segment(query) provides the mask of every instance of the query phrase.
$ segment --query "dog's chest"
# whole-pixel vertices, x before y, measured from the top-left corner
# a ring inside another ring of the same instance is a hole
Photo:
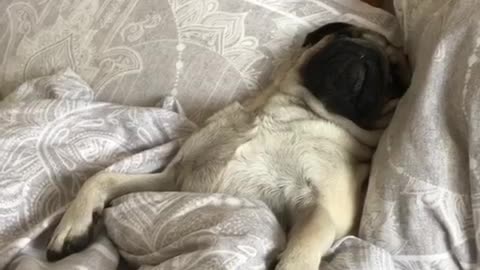
[[[279,116],[264,115],[259,117],[254,136],[249,140],[237,146],[230,160],[225,166],[220,176],[219,191],[263,200],[276,212],[280,212],[293,203],[306,204],[313,203],[315,194],[318,194],[319,183],[313,183],[312,174],[319,170],[324,172],[336,166],[334,161],[336,153],[331,143],[323,137],[318,126],[324,124],[323,120],[312,117],[308,112],[296,111],[297,120],[293,114],[283,113]]]
[[[311,164],[312,159],[317,159],[312,148],[314,144],[313,137],[309,134],[296,129],[286,123],[277,122],[268,116],[263,116],[256,127],[255,135],[247,141],[235,147],[232,157],[225,165],[219,177],[219,183],[221,183],[218,187],[220,192],[235,193],[239,195],[261,199],[275,205],[277,200],[284,201],[287,191],[293,187],[300,193],[310,192],[311,187],[308,182],[308,168],[315,165]]]
[[[312,201],[319,183],[312,183],[312,175],[319,171],[326,173],[335,168],[338,155],[335,145],[324,138],[323,133],[319,131],[325,128],[325,122],[316,118],[307,111],[294,107],[290,108],[282,106],[279,110],[272,113],[258,114],[249,113],[237,107],[230,108],[222,113],[220,117],[204,128],[198,131],[185,143],[179,164],[180,175],[178,179],[181,190],[196,192],[212,192],[225,193],[265,201],[276,214],[284,212],[285,208],[294,203],[307,204]]]

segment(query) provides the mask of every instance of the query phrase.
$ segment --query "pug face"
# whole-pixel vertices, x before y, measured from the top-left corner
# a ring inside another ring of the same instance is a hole
[[[307,35],[303,46],[313,50],[302,64],[299,70],[300,76],[303,86],[322,102],[328,111],[346,117],[361,127],[368,128],[381,117],[382,110],[389,101],[400,97],[404,94],[410,83],[410,71],[407,59],[400,49],[390,44],[385,37],[372,31],[344,23],[332,23],[324,26]]]

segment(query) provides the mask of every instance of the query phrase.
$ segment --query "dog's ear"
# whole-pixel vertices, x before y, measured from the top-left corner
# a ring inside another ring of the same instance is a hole
[[[331,34],[344,35],[348,35],[350,37],[351,33],[350,29],[352,28],[352,24],[338,22],[337,23],[333,23],[327,24],[308,34],[307,35],[304,41],[303,46],[303,47],[312,46],[319,42],[320,41],[325,37]]]

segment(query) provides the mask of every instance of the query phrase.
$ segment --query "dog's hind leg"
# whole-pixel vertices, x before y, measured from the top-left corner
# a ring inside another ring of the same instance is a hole
[[[286,248],[281,255],[280,260],[275,270],[318,270],[322,257],[332,245],[336,236],[336,229],[332,219],[328,211],[318,205],[312,209],[302,210],[293,218],[295,222],[288,236],[288,243]]]
[[[62,258],[72,253],[79,251],[87,246],[93,233],[93,228],[95,217],[101,214],[106,204],[111,200],[122,195],[134,192],[151,191],[176,191],[175,182],[174,167],[169,166],[163,172],[154,174],[140,174],[132,175],[107,172],[100,173],[87,180],[64,214],[59,224],[56,228],[48,245],[47,258],[51,262]]]

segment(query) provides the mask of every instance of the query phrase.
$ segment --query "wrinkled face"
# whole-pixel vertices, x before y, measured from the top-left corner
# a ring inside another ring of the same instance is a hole
[[[307,35],[304,45],[314,50],[301,66],[300,75],[304,85],[312,94],[322,102],[329,111],[343,116],[351,120],[361,127],[367,128],[380,118],[382,110],[388,101],[402,96],[410,84],[410,71],[407,60],[403,53],[392,45],[381,35],[371,31],[343,23],[334,23],[322,27]]]

